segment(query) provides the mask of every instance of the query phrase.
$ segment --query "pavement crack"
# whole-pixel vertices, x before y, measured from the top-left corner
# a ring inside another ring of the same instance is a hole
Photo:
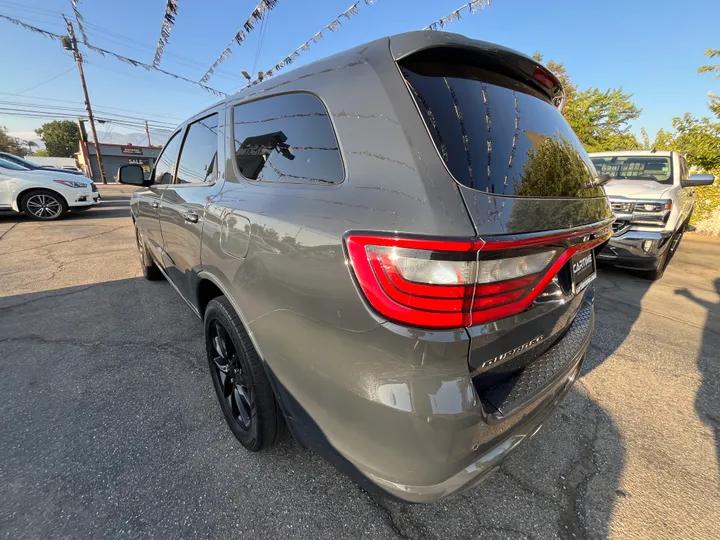
[[[51,244],[40,245],[2,253],[2,255],[7,255],[40,249],[48,247],[54,247],[58,245],[74,242],[87,239],[94,238],[111,233],[118,230],[125,229],[126,227],[125,225],[121,226],[115,227],[109,230],[89,235],[83,236],[78,237],[56,242]]]
[[[507,462],[503,462],[498,472],[508,478],[514,483],[525,493],[532,497],[538,497],[555,506],[560,506],[560,502],[556,498],[549,494],[539,490],[527,484],[524,480],[508,471],[506,465]]]
[[[14,224],[1,234],[0,235],[0,240],[1,240],[11,231],[20,224],[19,222]]]
[[[564,540],[586,539],[588,536],[582,516],[582,498],[590,481],[599,473],[599,468],[595,460],[594,448],[599,436],[599,427],[600,419],[595,417],[592,437],[584,437],[580,452],[580,458],[570,465],[567,472],[560,475],[561,483],[566,495],[566,501],[564,506],[561,510],[558,522],[558,528],[559,536]]]

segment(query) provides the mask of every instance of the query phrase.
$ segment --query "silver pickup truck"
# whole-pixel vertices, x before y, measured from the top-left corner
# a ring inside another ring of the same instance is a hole
[[[598,257],[598,261],[605,261],[619,267],[640,270],[642,275],[654,281],[660,278],[681,240],[692,213],[694,202],[692,187],[713,184],[714,176],[707,174],[690,174],[684,155],[674,151],[616,151],[589,154],[599,174],[611,177],[604,186],[617,219],[613,226],[613,235],[608,245]]]

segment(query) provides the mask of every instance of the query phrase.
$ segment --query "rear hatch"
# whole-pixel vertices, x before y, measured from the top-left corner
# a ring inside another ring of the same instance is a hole
[[[508,49],[449,34],[429,32],[427,37],[418,41],[416,33],[392,39],[391,49],[439,155],[458,188],[481,241],[477,256],[478,282],[473,299],[472,318],[468,330],[472,339],[468,365],[479,393],[492,412],[505,417],[566,368],[574,358],[572,347],[580,351],[591,333],[591,286],[595,268],[594,257],[610,236],[613,215],[603,189],[595,183],[596,171],[583,147],[559,111],[564,95],[558,79],[535,61]],[[540,356],[554,359],[551,365],[539,368]],[[518,384],[527,388],[518,396]],[[530,372],[534,383],[526,385]]]

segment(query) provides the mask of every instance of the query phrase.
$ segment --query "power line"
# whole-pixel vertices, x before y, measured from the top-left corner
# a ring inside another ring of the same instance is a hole
[[[63,75],[75,69],[75,67],[70,68],[48,79],[22,91],[17,94],[19,96],[24,93],[39,87],[58,78]]]
[[[151,117],[153,116],[161,118],[166,118],[181,121],[185,118],[175,117],[167,115],[161,115],[134,110],[127,109],[104,105],[99,105],[104,109],[111,109],[139,114]],[[24,99],[39,99],[49,101],[53,101],[62,103],[83,104],[82,102],[77,101],[43,97],[39,96],[20,96]],[[11,96],[18,96],[16,93],[12,93],[0,92],[0,95]],[[29,103],[26,105],[33,105],[35,104]]]
[[[0,107],[5,106],[3,109],[10,110],[42,113],[49,112],[53,112],[78,116],[84,114],[84,109],[79,107],[67,107],[38,105],[0,100]],[[146,118],[129,116],[96,109],[96,112],[102,117],[108,119],[115,119],[125,121],[132,121],[142,123],[146,121]],[[147,120],[156,125],[169,128],[173,128],[178,124],[173,122],[166,122],[159,120]]]
[[[258,21],[262,21],[267,15],[277,4],[279,0],[261,0],[241,28],[230,41],[228,45],[200,80],[200,83],[207,82],[213,74],[217,66],[225,61],[232,53],[232,46],[236,43],[239,47],[246,38],[246,34],[252,31]]]
[[[263,20],[260,32],[260,36],[259,38],[255,56],[251,72],[251,74],[254,74],[256,69],[259,58],[263,45],[270,14],[268,12],[268,16]]]

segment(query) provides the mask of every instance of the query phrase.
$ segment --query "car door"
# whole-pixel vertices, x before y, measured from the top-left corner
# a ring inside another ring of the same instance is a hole
[[[686,188],[682,187],[682,181],[687,180],[690,176],[690,170],[683,156],[679,156],[680,160],[680,178],[681,186],[678,192],[678,203],[680,206],[680,217],[677,224],[678,226],[685,222],[692,211],[693,205],[695,201],[693,197],[695,194],[693,188]]]
[[[168,141],[157,160],[151,176],[153,184],[141,190],[136,193],[137,203],[135,211],[136,225],[147,247],[152,253],[154,258],[161,266],[166,267],[166,259],[163,255],[163,240],[159,220],[159,212],[160,204],[164,191],[174,180],[176,164],[182,137],[182,130],[178,130]]]
[[[9,182],[10,179],[8,175],[7,176],[1,168],[0,170],[0,208],[7,208],[11,206],[11,202]]]
[[[179,156],[174,182],[166,187],[160,201],[159,218],[163,241],[163,249],[167,264],[167,274],[183,296],[190,301],[193,297],[195,278],[200,270],[201,258],[201,239],[205,206],[221,189],[223,183],[218,181],[218,165],[221,161],[218,155],[220,131],[220,111],[216,110],[188,124]]]

